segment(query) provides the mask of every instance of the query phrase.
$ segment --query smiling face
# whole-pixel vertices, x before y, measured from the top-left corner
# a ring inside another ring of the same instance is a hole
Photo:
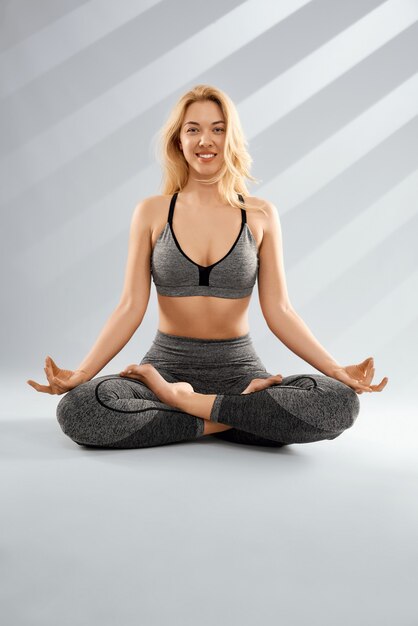
[[[207,174],[212,177],[223,163],[223,159],[226,125],[224,116],[219,105],[212,101],[206,100],[190,104],[186,110],[181,129],[179,145],[189,166],[200,176]],[[211,155],[206,157],[201,155]]]

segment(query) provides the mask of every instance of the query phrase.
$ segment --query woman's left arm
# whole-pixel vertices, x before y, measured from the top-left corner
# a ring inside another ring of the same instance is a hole
[[[325,349],[316,338],[303,320],[293,308],[275,315],[275,321],[267,322],[270,329],[280,341],[298,356],[321,372],[328,376],[333,376],[335,371],[342,367]]]
[[[263,315],[270,330],[294,353],[324,374],[344,381],[346,384],[356,386],[359,390],[370,391],[379,389],[371,389],[370,380],[365,379],[369,376],[369,364],[365,368],[359,367],[359,379],[352,378],[352,371],[349,372],[330,355],[319,342],[302,319],[294,309],[289,299],[284,268],[282,234],[279,216],[276,208],[272,203],[265,201],[266,215],[263,226],[263,238],[259,252],[260,261],[259,266],[258,282],[259,300]],[[373,366],[373,360],[371,356],[367,361]],[[362,369],[366,374],[360,376]]]

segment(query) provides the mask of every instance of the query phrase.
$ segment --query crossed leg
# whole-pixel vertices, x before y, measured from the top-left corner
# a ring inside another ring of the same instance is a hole
[[[239,394],[204,394],[196,393],[188,382],[168,383],[151,364],[137,366],[135,372],[162,401],[171,406],[192,415],[198,416],[209,422],[214,422],[238,428],[242,431],[287,444],[292,443],[304,443],[335,438],[352,426],[358,415],[360,406],[358,397],[355,391],[340,381],[321,374],[285,376],[281,384],[275,384],[256,391]]]
[[[63,432],[80,445],[117,448],[139,448],[192,440],[207,434],[233,435],[238,437],[238,442],[267,445],[272,441],[279,445],[333,439],[352,426],[359,412],[359,400],[355,391],[341,382],[323,375],[293,375],[284,378],[281,384],[273,384],[267,379],[261,383],[253,380],[242,394],[197,394],[188,382],[167,382],[151,364],[136,365],[135,380],[118,376],[105,376],[88,381],[67,392],[57,406],[57,417]],[[271,384],[261,390],[259,385]],[[255,386],[257,391],[248,391]]]
[[[57,406],[56,413],[59,424],[64,433],[72,439],[75,443],[91,447],[112,448],[141,448],[194,440],[203,434],[204,420],[167,405],[159,399],[149,387],[141,381],[123,378],[117,375],[109,375],[95,378],[77,386],[63,396]]]
[[[91,447],[112,448],[140,448],[194,440],[202,436],[230,431],[231,441],[251,444],[268,445],[272,443],[259,437],[242,432],[227,425],[209,421],[167,404],[150,389],[145,376],[129,377],[122,377],[117,374],[98,377],[79,385],[65,394],[57,405],[56,413],[59,424],[64,433],[77,444]],[[169,372],[164,372],[164,378],[158,373],[160,380],[171,387],[168,381],[175,380]],[[146,365],[137,366],[142,372],[146,371]],[[174,383],[174,385],[183,385],[188,383]]]

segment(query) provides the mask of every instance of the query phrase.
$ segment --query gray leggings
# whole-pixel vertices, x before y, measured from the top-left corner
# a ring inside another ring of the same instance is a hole
[[[198,339],[167,334],[157,330],[153,343],[140,363],[151,363],[168,382],[188,381],[197,393],[217,394],[211,413],[211,420],[229,425],[233,428],[211,435],[228,441],[253,445],[278,446],[294,443],[304,443],[335,438],[352,426],[359,412],[359,398],[355,391],[343,383],[323,374],[291,375],[283,378],[282,382],[264,390],[242,395],[251,379],[271,377],[256,353],[250,334],[230,339]],[[107,448],[141,448],[192,440],[203,436],[204,419],[178,410],[164,403],[142,382],[117,375],[108,375],[98,377],[79,385],[65,394],[57,405],[57,419],[64,433],[79,445]]]

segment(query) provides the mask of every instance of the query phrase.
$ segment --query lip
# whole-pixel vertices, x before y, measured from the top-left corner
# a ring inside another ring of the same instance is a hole
[[[200,156],[200,154],[209,154],[207,153],[196,153],[197,158],[202,162],[210,162],[216,158],[217,154],[218,153],[214,153],[213,152],[214,156],[210,158],[205,158]]]

